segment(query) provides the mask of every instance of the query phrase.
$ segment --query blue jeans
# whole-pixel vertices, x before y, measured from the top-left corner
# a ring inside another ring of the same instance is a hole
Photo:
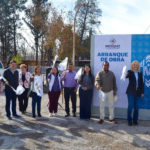
[[[5,108],[6,110],[6,114],[7,112],[6,116],[9,117],[10,117],[10,113],[11,115],[10,110],[10,102],[12,99],[12,112],[14,117],[16,114],[16,102],[17,96],[15,92],[13,91],[9,91],[5,90],[6,102]]]
[[[91,115],[91,105],[93,94],[93,89],[90,89],[86,91],[83,90],[81,86],[79,89],[80,104],[80,118],[83,119],[90,119]]]
[[[37,112],[39,116],[41,109],[41,97],[39,96],[34,92],[33,94],[32,101],[32,114],[35,115],[35,110],[36,104],[37,102]]]
[[[138,113],[139,115],[138,111],[139,113],[139,103],[140,97],[132,95],[127,95],[128,97],[128,109],[127,116],[128,122],[132,123],[132,115],[131,117],[132,113],[132,109],[134,108],[133,118],[133,122],[137,122],[138,118]]]

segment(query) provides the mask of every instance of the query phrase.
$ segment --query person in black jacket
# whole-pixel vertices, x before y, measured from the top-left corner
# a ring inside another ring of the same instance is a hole
[[[16,94],[11,87],[12,87],[16,90],[19,84],[18,80],[19,74],[17,70],[16,69],[16,61],[12,60],[10,63],[10,67],[4,71],[3,77],[6,79],[5,83],[5,87],[6,103],[6,114],[7,112],[6,116],[7,116],[9,120],[12,120],[10,112],[10,102],[12,99],[12,110],[13,116],[16,118],[18,118],[21,117],[16,114],[16,102],[17,96]]]
[[[142,73],[140,71],[140,65],[138,61],[133,61],[131,64],[131,70],[128,70],[127,75],[126,73],[126,78],[129,78],[129,85],[128,85],[126,93],[128,97],[128,110],[127,114],[128,124],[130,126],[132,126],[132,118],[131,113],[132,115],[132,110],[134,107],[133,121],[134,125],[138,125],[138,117],[139,103],[140,99],[144,96],[144,86]]]

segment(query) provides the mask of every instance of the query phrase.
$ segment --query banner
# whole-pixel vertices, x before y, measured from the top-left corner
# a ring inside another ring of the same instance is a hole
[[[94,77],[101,69],[102,71],[102,65],[104,61],[108,61],[110,65],[110,66],[109,70],[113,71],[116,77],[117,87],[118,88],[117,93],[118,100],[114,103],[114,106],[118,108],[127,108],[128,106],[128,102],[126,92],[127,87],[129,82],[126,78],[125,81],[119,79],[121,78],[123,67],[126,66],[128,71],[130,68],[131,62],[135,60],[139,61],[139,62],[141,66],[141,72],[143,72],[145,93],[140,103],[140,108],[143,109],[150,109],[150,95],[149,97],[150,89],[150,35],[143,34],[145,35],[95,35],[94,52]],[[99,106],[99,97],[98,90],[94,89],[93,104],[95,106]],[[107,102],[106,105],[107,107]]]

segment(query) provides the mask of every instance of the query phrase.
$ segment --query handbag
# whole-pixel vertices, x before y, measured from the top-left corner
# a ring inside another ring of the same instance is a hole
[[[30,82],[28,91],[27,96],[27,98],[31,97],[32,98],[33,97],[33,93],[34,83],[34,78],[33,81],[33,85],[31,90],[31,82]],[[33,75],[34,77],[34,74]],[[28,82],[28,81],[27,80],[27,82]]]
[[[44,76],[43,78],[43,92],[46,94],[50,93],[49,92],[49,87],[50,79],[48,82],[46,79],[46,84],[44,84]]]

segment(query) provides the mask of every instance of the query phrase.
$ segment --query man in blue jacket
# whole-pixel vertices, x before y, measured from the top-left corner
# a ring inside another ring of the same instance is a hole
[[[16,102],[17,96],[16,94],[11,87],[12,87],[16,90],[19,84],[18,81],[19,74],[17,70],[16,69],[16,65],[17,67],[16,61],[12,60],[10,63],[10,67],[4,71],[3,77],[7,80],[5,82],[5,87],[6,103],[6,114],[7,112],[6,116],[7,116],[9,120],[12,120],[10,110],[10,102],[12,99],[12,109],[13,117],[17,118],[21,117],[17,115],[16,112]]]

